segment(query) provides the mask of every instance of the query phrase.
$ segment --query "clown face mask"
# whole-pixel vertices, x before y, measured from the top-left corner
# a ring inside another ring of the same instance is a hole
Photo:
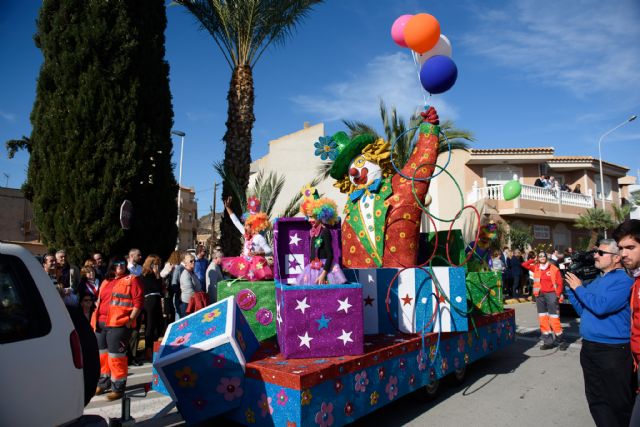
[[[376,180],[382,178],[383,175],[382,170],[379,165],[365,159],[364,155],[359,155],[350,163],[348,171],[350,181],[357,189],[366,187],[373,183]]]

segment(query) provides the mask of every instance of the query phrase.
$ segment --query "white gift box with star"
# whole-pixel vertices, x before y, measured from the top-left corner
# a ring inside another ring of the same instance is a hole
[[[363,353],[363,326],[362,285],[358,283],[351,283],[339,285],[316,285],[292,286],[276,282],[276,326],[280,351],[286,358],[304,358],[358,355]]]
[[[468,331],[465,272],[463,267],[434,267],[432,268],[409,268],[405,269],[389,268],[367,269],[344,269],[347,280],[358,282],[363,285],[364,334],[392,334],[399,331],[406,333]]]

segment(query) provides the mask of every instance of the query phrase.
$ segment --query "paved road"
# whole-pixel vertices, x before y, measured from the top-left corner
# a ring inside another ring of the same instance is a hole
[[[423,426],[427,425],[443,427],[454,426],[514,426],[522,427],[557,426],[594,426],[584,396],[582,375],[579,363],[580,340],[578,330],[579,320],[573,316],[562,316],[562,322],[568,339],[572,344],[565,353],[557,350],[541,351],[539,347],[535,306],[531,303],[515,304],[518,335],[514,344],[471,365],[464,383],[460,386],[443,381],[438,398],[426,402],[418,392],[405,397],[358,421],[353,426]],[[175,411],[160,420],[150,420],[151,416],[168,404],[170,399],[151,391],[146,398],[132,398],[131,413],[141,426],[150,427],[154,426],[183,425],[180,416]],[[86,414],[98,414],[106,418],[120,416],[121,402],[111,403],[101,396],[94,398],[85,411]],[[150,381],[150,364],[139,368],[130,368],[129,387]],[[215,426],[235,425],[222,421],[216,421]]]

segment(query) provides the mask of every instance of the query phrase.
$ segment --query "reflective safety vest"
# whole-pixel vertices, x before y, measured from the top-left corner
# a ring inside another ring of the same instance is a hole
[[[539,267],[534,271],[533,288],[533,293],[536,297],[539,295],[541,287],[541,278],[543,271]],[[559,270],[554,264],[549,264],[549,268],[551,280],[555,291],[559,284],[555,282]]]
[[[131,289],[134,284],[138,280],[136,276],[132,275],[128,275],[117,279],[112,280],[116,282],[111,290],[111,299],[107,311],[107,318],[105,326],[110,327],[120,327],[125,325],[130,318],[130,314],[134,308],[134,304]],[[97,319],[99,309],[94,311],[94,318],[92,318],[92,326],[96,327],[94,323]],[[130,326],[135,327],[135,319]],[[100,294],[102,294],[102,290],[106,288],[100,287]]]

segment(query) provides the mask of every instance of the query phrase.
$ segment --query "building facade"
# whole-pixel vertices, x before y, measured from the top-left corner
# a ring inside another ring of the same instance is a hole
[[[194,189],[180,186],[179,214],[178,219],[178,229],[179,231],[177,249],[182,250],[192,249],[196,247],[198,227],[197,206]]]
[[[604,195],[600,190],[599,159],[588,156],[556,156],[553,146],[529,148],[497,149],[473,149],[468,152],[458,151],[453,153],[448,170],[453,171],[461,190],[457,190],[450,180],[439,178],[433,180],[431,193],[433,198],[432,212],[441,218],[451,219],[455,217],[462,202],[453,203],[450,195],[458,192],[465,205],[473,205],[479,210],[482,221],[490,220],[503,223],[507,230],[513,225],[530,229],[534,238],[534,244],[549,243],[561,250],[570,246],[574,247],[584,245],[589,233],[574,226],[575,220],[589,209],[602,206],[602,196],[604,196],[604,208],[612,214],[614,206],[620,206],[623,201],[619,180],[623,179],[628,171],[626,167],[603,161]],[[521,196],[508,202],[503,195],[504,185],[510,180],[518,180],[522,186]],[[559,186],[566,185],[570,191],[538,187],[533,184],[542,175],[554,176]],[[468,231],[465,235],[470,241],[477,224],[470,212],[465,212],[461,219],[466,220]],[[449,225],[436,220],[438,229]],[[439,163],[443,161],[445,156],[440,156]]]

